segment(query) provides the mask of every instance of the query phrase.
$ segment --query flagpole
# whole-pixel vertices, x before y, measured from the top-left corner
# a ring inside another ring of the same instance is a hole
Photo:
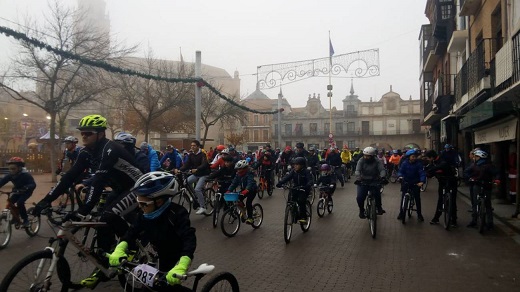
[[[329,101],[329,140],[331,140],[333,136],[332,123],[332,91],[333,87],[331,83],[331,76],[332,60],[333,50],[331,41],[330,36],[330,29],[329,32],[329,85],[327,86]],[[332,143],[331,141],[331,146],[333,146]]]

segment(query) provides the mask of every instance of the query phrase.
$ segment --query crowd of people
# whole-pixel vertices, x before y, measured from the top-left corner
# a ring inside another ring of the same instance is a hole
[[[288,182],[292,184],[294,198],[300,209],[298,221],[303,224],[307,223],[306,200],[313,186],[325,186],[327,194],[332,197],[338,183],[343,186],[352,175],[357,183],[357,201],[360,219],[366,218],[363,204],[369,190],[375,195],[378,216],[385,214],[379,185],[387,183],[388,176],[395,171],[402,184],[402,196],[409,185],[417,205],[418,220],[424,221],[420,197],[420,188],[426,181],[426,177],[435,177],[439,180],[438,201],[431,224],[438,224],[442,206],[442,188],[449,187],[454,201],[457,194],[457,170],[462,160],[452,145],[447,144],[442,152],[415,149],[387,151],[372,147],[349,149],[328,148],[321,151],[313,147],[305,148],[303,143],[297,143],[295,148],[289,147],[272,149],[268,143],[258,151],[239,152],[231,145],[219,145],[206,152],[198,139],[191,141],[189,150],[181,149],[168,145],[162,154],[145,141],[137,147],[135,137],[128,133],[119,133],[113,141],[106,137],[107,120],[98,114],[82,117],[78,126],[83,146],[78,146],[78,139],[72,136],[64,138],[65,149],[59,163],[58,172],[62,173],[64,162],[69,161],[70,169],[63,175],[58,183],[34,208],[33,215],[37,216],[67,189],[78,183],[87,184],[89,188],[84,202],[78,210],[67,215],[66,220],[83,220],[97,204],[103,191],[108,187],[112,193],[109,197],[99,220],[107,223],[109,228],[99,229],[98,246],[111,254],[105,264],[116,265],[132,249],[136,238],[142,235],[155,245],[160,259],[160,270],[168,271],[167,282],[177,289],[181,289],[180,282],[173,274],[185,273],[190,265],[196,246],[195,228],[191,227],[188,212],[182,207],[172,202],[170,198],[179,189],[176,175],[187,174],[187,184],[193,184],[196,197],[196,214],[203,216],[206,212],[203,191],[206,180],[218,180],[221,193],[239,190],[240,201],[247,210],[247,224],[252,224],[252,202],[256,196],[258,186],[256,176],[264,176],[271,187],[275,185],[274,174],[281,174],[275,187],[281,187]],[[472,163],[465,169],[464,173],[470,184],[473,212],[473,219],[467,227],[475,227],[476,197],[480,189],[490,193],[493,183],[499,183],[487,153],[481,149],[475,148],[469,155]],[[0,180],[0,186],[13,181],[15,196],[11,197],[12,202],[19,210],[23,226],[27,226],[27,216],[24,204],[36,187],[33,177],[23,169],[24,160],[14,156],[8,162],[10,173]],[[81,282],[84,287],[93,288],[108,277],[96,269],[92,275]],[[457,226],[457,207],[453,209],[451,226]],[[488,228],[493,228],[492,217],[489,212]],[[486,202],[491,213],[491,200]],[[398,219],[405,215],[401,208]],[[117,243],[115,235],[120,239]]]

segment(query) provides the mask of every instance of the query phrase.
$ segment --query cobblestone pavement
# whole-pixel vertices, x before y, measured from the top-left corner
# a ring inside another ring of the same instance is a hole
[[[229,271],[237,276],[242,291],[520,291],[520,246],[513,239],[517,234],[496,220],[497,228],[482,235],[477,230],[464,227],[470,220],[467,201],[463,196],[459,196],[459,227],[448,232],[439,225],[433,226],[428,223],[434,213],[436,194],[436,181],[422,194],[425,222],[417,222],[415,215],[405,226],[396,220],[400,198],[397,185],[391,184],[386,187],[383,196],[383,205],[387,212],[378,218],[378,232],[376,240],[371,238],[367,221],[359,219],[355,199],[355,186],[351,183],[337,189],[333,213],[319,219],[314,209],[310,231],[304,234],[299,228],[294,229],[291,244],[285,244],[283,237],[283,215],[285,203],[282,190],[276,190],[273,196],[254,201],[261,203],[264,209],[265,219],[260,229],[255,230],[244,224],[235,238],[226,238],[219,228],[213,230],[210,217],[192,216],[192,223],[197,229],[198,246],[193,263],[194,268],[204,262],[216,265],[216,271]],[[29,239],[24,232],[16,232],[9,246],[1,252],[0,279],[24,255],[44,247],[48,237],[53,234],[46,225],[37,237]],[[97,291],[121,291],[118,282],[114,280],[99,285]]]

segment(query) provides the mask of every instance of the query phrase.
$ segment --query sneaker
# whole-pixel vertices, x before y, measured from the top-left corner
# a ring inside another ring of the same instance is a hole
[[[206,211],[206,209],[202,207],[199,207],[196,212],[197,215],[205,215]]]
[[[88,288],[93,290],[101,281],[106,281],[110,279],[104,275],[99,269],[95,269],[93,273],[88,277],[80,281],[81,286]]]
[[[377,215],[384,215],[382,214],[386,213],[386,211],[382,209],[378,209],[380,210],[377,210]]]
[[[307,219],[305,218],[301,218],[303,219],[299,219],[298,222],[301,224],[307,224]]]
[[[435,218],[433,218],[429,223],[432,225],[438,225],[439,223],[439,219]]]
[[[246,224],[251,225],[255,222],[254,221],[252,218],[248,218],[245,222]]]
[[[424,217],[422,215],[418,215],[418,219],[420,222],[424,222]]]
[[[364,211],[360,211],[359,216],[359,218],[364,219],[366,219],[366,216]]]

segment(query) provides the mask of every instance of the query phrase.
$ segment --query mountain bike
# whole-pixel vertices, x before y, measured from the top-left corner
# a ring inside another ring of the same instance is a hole
[[[381,183],[377,182],[377,183],[372,182],[360,181],[356,181],[355,184],[362,186],[368,186],[368,192],[365,201],[365,215],[368,221],[371,235],[374,239],[376,237],[377,229],[377,214],[375,198],[372,191],[373,188],[379,188]]]
[[[335,186],[332,184],[330,185],[320,186],[314,185],[314,187],[319,189],[319,199],[317,205],[317,213],[319,217],[323,217],[326,209],[330,215],[333,209],[333,202],[332,195],[328,193]]]
[[[187,178],[192,172],[186,171],[184,172],[179,172],[176,178],[179,185],[179,191],[173,195],[171,200],[175,203],[180,205],[184,207],[190,215],[192,210],[198,209],[199,205],[196,195],[195,197],[195,191],[192,185],[187,182]],[[204,196],[205,206],[207,212],[203,215],[210,216],[213,210],[214,195],[211,191],[211,195],[209,192],[206,195],[203,191]]]
[[[492,210],[490,197],[491,195],[491,182],[485,182],[482,181],[474,183],[479,187],[476,196],[476,215],[477,225],[479,233],[483,233],[487,225],[491,223]]]
[[[451,224],[453,220],[452,216],[454,212],[453,200],[454,200],[453,194],[451,189],[449,186],[449,178],[445,178],[445,183],[442,190],[443,194],[443,200],[442,209],[444,224],[444,228],[449,231],[451,227]]]
[[[257,194],[260,200],[261,199],[263,198],[265,191],[270,196],[272,196],[273,192],[272,172],[268,172],[271,177],[271,182],[269,183],[266,177],[266,173],[262,171],[261,172],[259,176],[258,189],[258,190]]]
[[[134,284],[137,283],[146,287],[146,291],[162,291],[160,290],[168,286],[165,275],[168,273],[157,270],[153,265],[145,264],[138,264],[124,260],[123,260],[119,269],[125,271],[132,279]],[[222,272],[217,274],[207,281],[200,291],[204,292],[213,291],[226,291],[239,292],[239,286],[238,281],[234,275],[228,272]],[[174,274],[174,277],[185,281],[188,277],[195,277],[195,279],[191,291],[197,291],[198,285],[201,278],[212,272],[216,268],[212,265],[202,264],[197,268],[188,272],[184,275],[180,275]]]
[[[397,182],[398,176],[398,166],[396,165],[395,164],[389,178],[390,182],[395,183]]]
[[[412,187],[414,186],[405,181],[403,181],[406,190],[404,195],[402,204],[401,208],[403,216],[401,217],[402,224],[406,224],[406,217],[411,218],[413,211],[418,211],[415,207],[415,199],[413,195],[412,194]]]
[[[239,199],[239,193],[224,193],[224,201],[232,203],[229,209],[224,212],[222,216],[221,223],[221,229],[224,234],[229,237],[235,236],[238,232],[240,228],[241,223],[245,223],[247,216],[246,208],[243,204]],[[253,206],[253,223],[250,225],[255,229],[260,227],[263,221],[263,209],[261,205],[256,202]]]
[[[304,233],[308,231],[310,227],[312,218],[312,214],[311,205],[307,199],[306,204],[306,213],[307,219],[306,223],[302,223],[298,221],[299,215],[299,207],[297,202],[293,198],[293,192],[296,191],[305,192],[305,190],[298,188],[291,187],[287,185],[283,187],[289,191],[286,197],[284,193],[284,197],[286,198],[286,204],[284,220],[284,239],[287,244],[290,243],[293,228],[293,224],[299,224],[301,228]]]
[[[32,237],[36,235],[39,231],[41,222],[40,217],[36,217],[31,215],[32,211],[34,207],[27,209],[27,213],[28,217],[29,225],[28,227],[22,227],[22,221],[19,215],[18,208],[14,206],[10,201],[11,196],[13,192],[8,192],[0,191],[0,195],[3,194],[7,195],[7,199],[6,208],[1,212],[0,219],[0,249],[6,248],[9,243],[12,236],[12,224],[16,230],[22,228],[26,232],[28,236]]]

